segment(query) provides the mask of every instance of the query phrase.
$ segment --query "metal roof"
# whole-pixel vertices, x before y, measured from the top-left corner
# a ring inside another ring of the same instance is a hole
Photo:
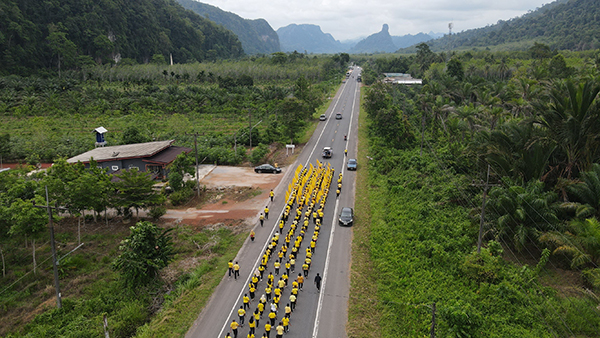
[[[160,152],[153,156],[149,158],[143,159],[144,162],[148,162],[160,164],[168,164],[175,160],[178,155],[184,152],[189,153],[193,149],[186,147],[172,146]]]
[[[93,130],[96,132],[102,134],[107,132],[108,130],[101,126],[102,127],[99,127]]]
[[[173,140],[169,140],[165,141],[160,141],[134,144],[122,145],[96,148],[84,153],[68,159],[67,163],[76,163],[80,161],[85,163],[90,161],[91,158],[98,162],[110,161],[131,158],[150,157],[167,148],[175,141]]]

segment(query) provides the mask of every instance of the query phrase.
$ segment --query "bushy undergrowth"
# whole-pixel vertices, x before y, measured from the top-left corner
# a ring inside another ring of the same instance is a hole
[[[439,167],[435,158],[419,156],[419,149],[402,151],[387,150],[385,162],[397,163],[394,170],[377,160],[369,164],[370,201],[372,214],[371,243],[371,256],[378,272],[377,276],[378,298],[383,308],[382,337],[423,337],[429,333],[431,318],[431,306],[435,301],[438,312],[438,337],[543,337],[576,335],[594,337],[600,328],[600,320],[592,303],[582,298],[559,298],[552,289],[541,286],[536,279],[535,273],[528,267],[517,267],[492,254],[499,254],[496,244],[478,254],[473,251],[477,239],[478,223],[469,217],[468,210],[473,207],[465,198],[458,204],[452,200],[461,178]]]

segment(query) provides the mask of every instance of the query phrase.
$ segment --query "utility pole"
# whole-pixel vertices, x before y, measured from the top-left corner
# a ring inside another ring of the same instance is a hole
[[[252,151],[252,136],[251,129],[252,131],[251,116],[251,111],[249,108],[248,112],[249,116],[249,141],[250,151]]]
[[[199,165],[198,161],[197,142],[197,137],[200,135],[196,132],[192,134],[185,134],[188,135],[193,135],[194,137],[195,160],[196,165],[195,166],[195,173],[197,184],[196,183],[197,189],[197,196],[200,197],[199,175]]]
[[[45,187],[46,199],[46,206],[38,206],[34,205],[34,207],[40,208],[47,209],[48,214],[49,218],[50,236],[52,256],[53,268],[55,287],[56,294],[57,300],[57,307],[61,308],[62,305],[61,300],[61,294],[60,290],[57,265],[58,265],[54,235],[53,220],[52,213],[52,209],[61,210],[65,210],[64,208],[60,208],[56,205],[55,207],[51,207],[49,203],[48,190],[47,186]]]
[[[489,185],[490,165],[488,164],[487,172],[487,176],[486,183],[484,187],[482,206],[482,210],[480,218],[480,223],[478,239],[477,252],[479,254],[481,250],[482,243],[483,227],[485,214],[486,200]]]

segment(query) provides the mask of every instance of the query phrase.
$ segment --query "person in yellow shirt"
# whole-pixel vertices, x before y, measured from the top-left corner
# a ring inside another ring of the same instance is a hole
[[[284,326],[284,331],[285,333],[289,332],[289,324],[290,320],[289,316],[287,317],[282,318],[283,328]]]
[[[239,271],[240,267],[238,263],[239,262],[235,262],[234,266],[233,264],[234,274],[234,278],[236,281],[238,276],[239,278]]]
[[[271,202],[272,202],[274,197],[274,193],[272,189],[271,190],[269,194]]]
[[[270,333],[272,326],[268,321],[265,325],[265,334],[267,338],[271,337],[270,336]]]
[[[232,278],[231,277],[233,271],[233,267],[234,265],[232,261],[233,260],[229,260],[228,265],[228,278]]]
[[[254,337],[255,329],[257,324],[254,320],[254,318],[255,317],[251,316],[248,323],[249,325],[249,330],[250,328],[249,336],[251,333],[253,338]]]
[[[263,227],[264,220],[264,216],[261,212],[259,218],[259,219],[261,227]]]
[[[248,309],[250,308],[249,301],[250,303],[250,299],[247,294],[244,294],[243,299],[243,308],[244,310],[248,308]]]
[[[262,313],[264,312],[264,305],[265,307],[264,303],[260,302],[257,306],[257,308],[259,312],[259,316],[263,314]]]
[[[267,205],[264,210],[265,218],[266,219],[268,219],[269,209]]]
[[[273,311],[271,311],[268,316],[270,320],[271,325],[274,325],[275,323],[276,317],[276,313]]]
[[[285,287],[286,283],[284,279],[283,280],[283,276],[278,282],[278,287],[279,289],[283,289]]]
[[[286,304],[285,309],[285,314],[284,318],[289,318],[291,314],[292,310],[290,304],[288,304],[290,303]]]
[[[255,233],[254,230],[251,230],[250,235],[251,242],[254,242],[255,237]]]
[[[240,321],[240,325],[244,326],[245,314],[246,313],[243,306],[240,306],[240,309],[238,311],[238,316]]]
[[[257,310],[256,308],[253,314],[253,316],[255,323],[255,327],[257,327],[259,326],[260,318],[262,312],[260,312],[258,307],[257,305]],[[264,309],[264,304],[263,307]],[[259,304],[260,306],[260,303]]]
[[[280,322],[278,326],[276,328],[276,338],[282,338],[284,333],[284,328],[282,322]]]
[[[230,327],[233,333],[234,337],[235,338],[237,338],[237,334],[239,325],[235,320],[232,320],[232,324],[231,322]]]
[[[279,260],[276,260],[274,264],[275,274],[275,275],[279,275],[280,264]]]
[[[300,291],[301,290],[303,289],[304,277],[303,278],[302,274],[299,274],[297,279]]]
[[[228,332],[225,337],[226,338],[232,338],[231,333]]]
[[[297,298],[295,294],[292,293],[289,298],[290,300],[290,305],[291,311],[295,310]]]

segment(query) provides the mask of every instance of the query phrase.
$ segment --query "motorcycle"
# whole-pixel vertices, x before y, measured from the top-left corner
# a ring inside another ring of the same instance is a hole
[[[347,135],[344,135],[344,141],[347,141]]]

